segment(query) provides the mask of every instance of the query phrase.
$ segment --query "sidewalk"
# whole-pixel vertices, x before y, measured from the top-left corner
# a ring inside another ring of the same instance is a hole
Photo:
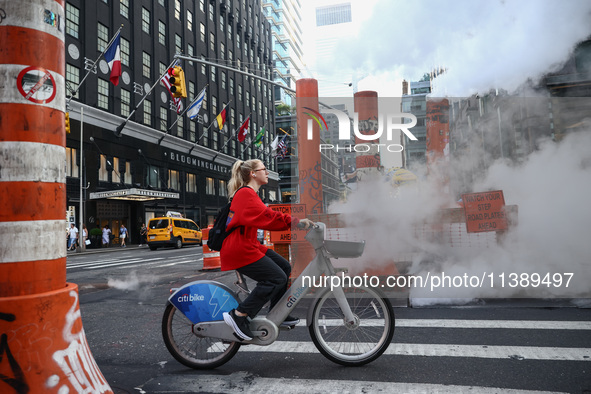
[[[119,251],[123,251],[133,249],[148,249],[148,247],[145,243],[143,246],[139,246],[139,244],[131,244],[126,247],[122,247],[118,245],[112,245],[108,247],[104,248],[103,247],[99,248],[87,248],[84,250],[78,247],[76,251],[67,250],[67,256],[73,256],[83,254],[94,254],[99,253]]]

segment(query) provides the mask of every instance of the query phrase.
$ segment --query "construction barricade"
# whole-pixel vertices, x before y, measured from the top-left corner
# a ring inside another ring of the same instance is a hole
[[[220,252],[210,250],[207,244],[208,236],[210,229],[214,226],[210,225],[207,229],[202,229],[203,257],[203,270],[217,270],[221,269]]]

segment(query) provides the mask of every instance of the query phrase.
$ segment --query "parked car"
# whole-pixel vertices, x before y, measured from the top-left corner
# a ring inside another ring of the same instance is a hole
[[[150,219],[148,223],[147,242],[150,250],[155,250],[161,246],[173,246],[178,249],[187,244],[195,244],[202,245],[202,233],[198,225],[193,221],[189,219],[178,217],[173,213],[168,213],[167,216]]]

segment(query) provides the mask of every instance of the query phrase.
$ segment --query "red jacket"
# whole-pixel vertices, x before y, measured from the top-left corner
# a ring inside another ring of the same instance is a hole
[[[272,230],[286,230],[297,224],[299,220],[289,215],[274,211],[265,205],[255,191],[248,186],[237,191],[232,200],[227,230],[240,226],[244,226],[235,229],[224,241],[220,255],[222,271],[233,270],[248,265],[262,258],[268,249],[257,240],[257,229]]]

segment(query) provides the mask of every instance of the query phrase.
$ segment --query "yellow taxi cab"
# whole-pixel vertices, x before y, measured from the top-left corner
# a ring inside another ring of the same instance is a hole
[[[178,249],[187,244],[195,244],[202,245],[202,232],[195,222],[189,219],[183,218],[181,214],[176,212],[167,212],[166,216],[150,219],[148,223],[147,242],[150,250],[155,250],[161,246],[173,246]]]

